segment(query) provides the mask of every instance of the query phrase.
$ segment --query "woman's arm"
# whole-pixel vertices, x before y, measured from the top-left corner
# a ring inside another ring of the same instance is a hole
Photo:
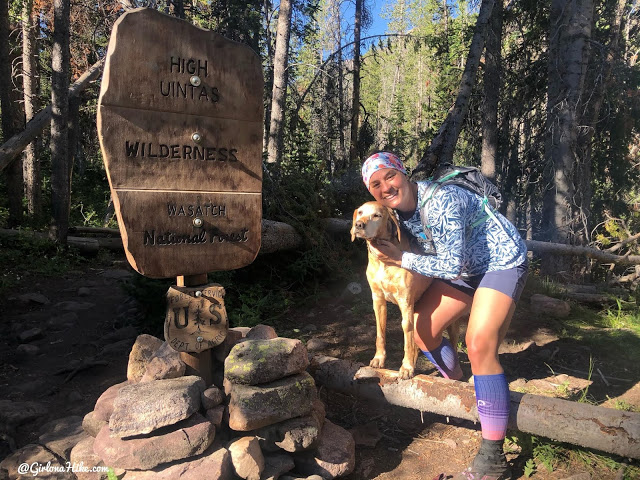
[[[453,186],[446,186],[441,188],[425,206],[428,211],[423,213],[429,221],[436,251],[436,255],[421,255],[403,251],[401,258],[401,267],[426,276],[447,279],[454,279],[459,277],[463,270],[466,227],[467,222],[466,213],[469,199],[465,191]]]

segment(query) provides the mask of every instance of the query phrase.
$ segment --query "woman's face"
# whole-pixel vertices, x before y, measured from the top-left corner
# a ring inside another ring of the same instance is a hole
[[[406,175],[394,169],[387,168],[376,171],[371,177],[369,183],[369,190],[373,197],[384,206],[398,210],[402,212],[414,212],[417,200],[414,196],[413,191]]]

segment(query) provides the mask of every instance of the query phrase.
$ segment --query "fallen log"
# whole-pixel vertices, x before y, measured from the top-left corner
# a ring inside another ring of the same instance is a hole
[[[358,363],[315,354],[308,369],[317,383],[327,388],[376,402],[400,406],[473,421],[479,421],[473,384],[436,377],[419,375],[409,380],[400,380],[396,371],[368,367]],[[509,422],[509,429],[546,437],[555,440],[630,458],[640,459],[640,413],[622,411],[554,398],[511,392],[511,408]]]
[[[4,170],[24,149],[27,145],[45,129],[51,119],[52,109],[51,105],[49,105],[38,112],[26,125],[24,130],[10,138],[6,142],[0,146],[0,171]],[[103,58],[90,67],[78,80],[71,85],[68,91],[70,100],[77,97],[89,85],[92,80],[96,79],[102,70],[105,60]]]
[[[612,263],[624,265],[633,265],[640,264],[640,255],[626,255],[622,256],[600,250],[590,247],[569,245],[531,240],[526,240],[528,250],[538,253],[549,253],[561,255],[566,255],[583,256],[597,260],[603,263]]]

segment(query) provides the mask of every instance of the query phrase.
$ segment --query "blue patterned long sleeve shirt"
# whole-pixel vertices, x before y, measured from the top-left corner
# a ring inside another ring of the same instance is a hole
[[[402,256],[402,267],[426,276],[450,280],[462,277],[469,277],[492,271],[504,270],[518,266],[526,260],[527,248],[516,228],[496,210],[493,216],[488,216],[484,222],[480,220],[486,216],[482,197],[463,188],[453,185],[445,185],[439,189],[425,205],[425,219],[430,226],[436,255],[424,255],[406,252]],[[416,210],[409,220],[401,220],[405,227],[413,237],[419,238],[423,232],[420,209],[425,191],[431,182],[418,182],[418,200]]]

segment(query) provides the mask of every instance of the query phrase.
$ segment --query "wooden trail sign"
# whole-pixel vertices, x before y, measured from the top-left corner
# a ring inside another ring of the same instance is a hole
[[[217,284],[210,284],[205,286],[189,287],[172,286],[167,293],[167,312],[164,329],[164,337],[174,350],[182,352],[201,352],[218,345],[226,338],[228,322],[224,301],[225,289]]]
[[[145,8],[131,11],[121,16],[114,26],[109,45],[98,107],[98,132],[112,195],[127,258],[134,269],[145,276],[161,278],[240,268],[252,263],[260,247],[261,217],[263,107],[263,79],[260,59],[250,48],[157,11]]]

